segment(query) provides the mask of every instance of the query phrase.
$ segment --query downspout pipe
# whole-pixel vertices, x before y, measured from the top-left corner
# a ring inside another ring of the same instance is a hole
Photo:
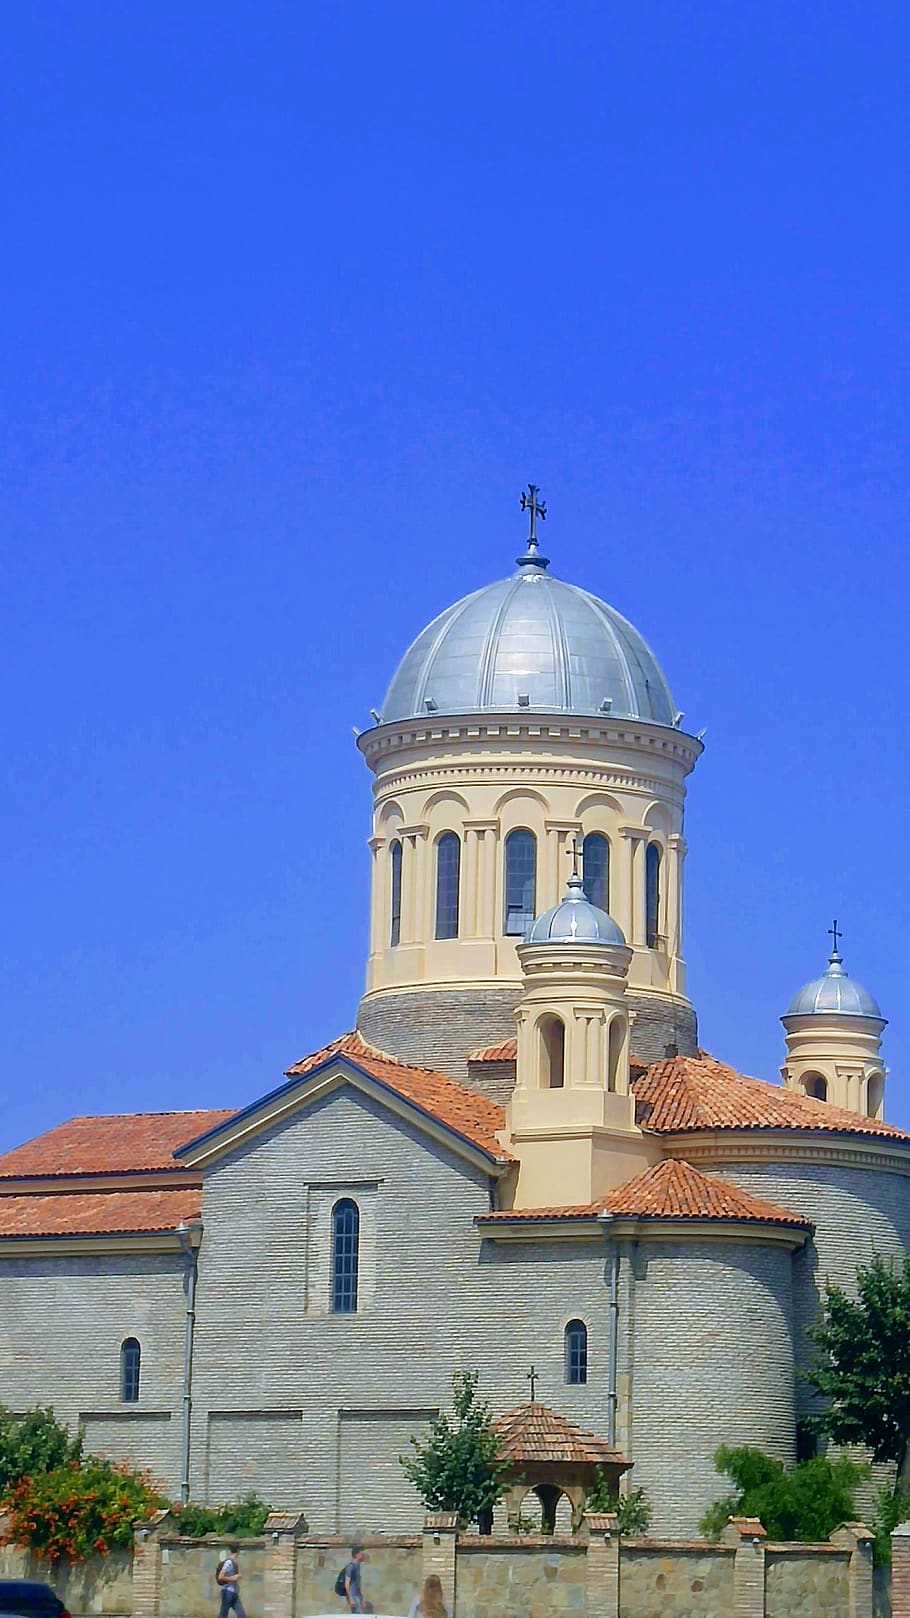
[[[618,1383],[617,1368],[618,1364],[619,1286],[619,1246],[614,1242],[611,1247],[609,1267],[609,1317],[608,1340],[608,1407],[607,1438],[610,1445],[615,1446],[617,1425]],[[604,1228],[605,1235],[609,1241],[613,1215],[605,1212],[598,1215],[598,1220]]]
[[[185,1309],[185,1332],[182,1410],[182,1437],[180,1499],[183,1505],[190,1499],[190,1470],[192,1402],[192,1374],[195,1320],[195,1302],[198,1271],[198,1250],[201,1233],[201,1225],[186,1226],[182,1221],[177,1228],[177,1236],[187,1261],[184,1275]]]

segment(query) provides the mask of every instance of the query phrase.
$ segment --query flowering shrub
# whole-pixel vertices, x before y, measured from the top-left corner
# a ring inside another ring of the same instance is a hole
[[[4,1494],[2,1503],[9,1519],[2,1542],[28,1546],[41,1558],[82,1560],[94,1553],[106,1554],[112,1547],[131,1543],[134,1522],[168,1504],[148,1475],[91,1455],[81,1463],[74,1461],[41,1474],[19,1478]]]

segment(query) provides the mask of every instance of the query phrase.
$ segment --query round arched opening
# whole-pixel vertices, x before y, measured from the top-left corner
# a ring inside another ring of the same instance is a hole
[[[550,1089],[563,1088],[565,1080],[565,1027],[561,1019],[553,1015],[543,1016],[538,1025],[538,1035],[540,1051],[540,1088]]]
[[[868,1077],[866,1099],[867,1103],[866,1107],[867,1115],[872,1118],[880,1118],[883,1104],[884,1076],[881,1072],[874,1072]]]
[[[822,1075],[815,1073],[807,1073],[802,1076],[802,1087],[805,1094],[810,1097],[822,1101],[828,1101],[828,1083]]]
[[[610,1024],[608,1039],[607,1087],[610,1092],[617,1090],[621,1071],[622,1058],[625,1042],[625,1023],[621,1017],[614,1017]]]

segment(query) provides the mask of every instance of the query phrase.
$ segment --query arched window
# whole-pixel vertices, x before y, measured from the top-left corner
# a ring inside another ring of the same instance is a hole
[[[435,937],[440,940],[458,937],[459,920],[460,839],[453,833],[445,833],[438,840],[436,846],[436,904]]]
[[[649,843],[646,852],[646,943],[648,948],[657,948],[659,933],[660,883],[661,850],[657,843]]]
[[[828,1087],[825,1079],[821,1074],[809,1073],[802,1076],[802,1084],[805,1094],[815,1099],[826,1101],[828,1097]]]
[[[565,1027],[560,1018],[550,1015],[542,1018],[538,1026],[539,1030],[541,1061],[540,1080],[542,1088],[563,1088],[565,1080]]]
[[[616,1091],[617,1087],[625,1036],[625,1025],[621,1017],[614,1017],[609,1027],[608,1042],[608,1058],[607,1087],[609,1091]]]
[[[576,1319],[569,1322],[565,1329],[565,1379],[568,1384],[584,1384],[587,1380],[587,1328],[583,1321]]]
[[[534,918],[536,905],[536,839],[533,833],[525,828],[511,831],[505,841],[505,903],[504,930],[507,935],[524,935]]]
[[[335,1204],[332,1214],[332,1312],[342,1314],[357,1312],[358,1292],[359,1231],[360,1216],[358,1206],[353,1200],[345,1198]]]
[[[608,838],[600,833],[590,833],[584,838],[582,864],[584,893],[589,902],[605,911],[609,911],[609,868],[610,848]]]
[[[400,840],[394,840],[390,846],[391,892],[390,923],[390,945],[395,946],[399,944],[400,936],[402,881],[402,846]]]
[[[878,1117],[881,1111],[883,1098],[884,1079],[882,1073],[872,1073],[869,1078],[867,1084],[867,1116],[874,1118]]]
[[[131,1337],[123,1341],[120,1352],[120,1394],[121,1402],[134,1403],[139,1401],[141,1352],[139,1340]]]

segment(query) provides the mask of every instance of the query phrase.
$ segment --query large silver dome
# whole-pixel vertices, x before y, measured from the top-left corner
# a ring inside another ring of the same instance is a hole
[[[531,710],[634,717],[669,727],[680,720],[658,661],[636,629],[611,607],[588,592],[548,575],[545,560],[530,546],[515,575],[469,594],[439,615],[416,638],[401,661],[385,697],[380,720],[388,722],[435,713],[454,714]]]
[[[835,950],[830,957],[827,969],[823,975],[805,985],[793,999],[788,1007],[786,1016],[833,1014],[881,1018],[881,1012],[877,1001],[865,987],[855,980],[849,978],[842,965],[842,957]]]
[[[585,895],[582,877],[573,874],[568,880],[566,893],[560,902],[535,918],[526,935],[525,942],[533,944],[558,942],[565,943],[595,943],[624,946],[626,941],[620,928],[608,913],[589,902]]]

